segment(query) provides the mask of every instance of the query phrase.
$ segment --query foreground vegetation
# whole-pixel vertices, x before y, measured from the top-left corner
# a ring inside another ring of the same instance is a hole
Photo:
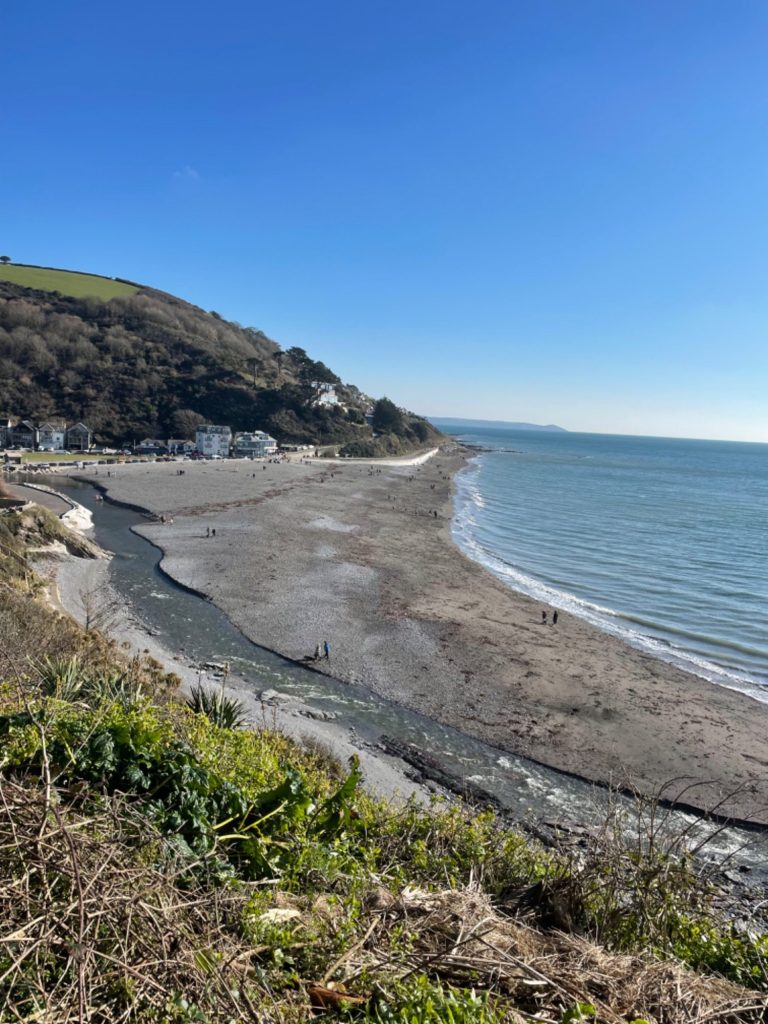
[[[697,875],[681,837],[666,837],[654,824],[630,850],[623,845],[621,822],[613,820],[576,854],[545,848],[493,816],[448,804],[389,806],[365,794],[357,762],[342,765],[322,746],[297,744],[267,727],[242,728],[241,709],[216,694],[194,693],[189,706],[175,696],[175,680],[146,658],[127,662],[114,645],[43,605],[44,579],[30,563],[30,552],[61,526],[8,515],[0,519],[0,795],[0,1021],[130,1021],[160,1024],[203,1022],[293,1022],[331,1018],[374,1024],[496,1024],[525,1021],[761,1021],[766,1013],[768,944],[759,926],[737,932],[718,908],[717,888]]]

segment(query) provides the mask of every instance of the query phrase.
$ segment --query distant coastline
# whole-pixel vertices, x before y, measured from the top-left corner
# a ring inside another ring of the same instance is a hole
[[[461,417],[443,417],[427,416],[426,419],[434,425],[440,427],[447,425],[457,425],[468,428],[479,427],[492,428],[497,427],[507,429],[558,432],[568,432],[566,428],[553,424],[542,425],[524,422],[459,418]]]

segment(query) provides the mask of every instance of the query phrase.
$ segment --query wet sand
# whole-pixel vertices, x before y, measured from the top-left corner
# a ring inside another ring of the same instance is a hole
[[[164,551],[162,568],[181,583],[209,596],[253,641],[298,661],[314,652],[316,644],[329,640],[332,656],[318,667],[339,679],[356,682],[493,745],[592,780],[654,791],[671,782],[666,795],[698,807],[718,809],[741,818],[767,822],[768,706],[708,682],[640,652],[562,611],[557,626],[541,624],[542,605],[508,588],[456,549],[450,534],[452,477],[465,463],[466,452],[441,453],[419,466],[326,462],[269,464],[238,462],[133,465],[76,474],[100,485],[115,499],[173,519],[173,523],[147,523],[139,531]]]

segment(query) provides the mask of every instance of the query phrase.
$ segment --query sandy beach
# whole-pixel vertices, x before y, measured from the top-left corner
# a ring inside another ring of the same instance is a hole
[[[161,567],[177,581],[210,597],[250,639],[297,661],[313,653],[317,644],[329,640],[332,655],[318,667],[341,680],[353,681],[497,747],[592,780],[654,791],[675,779],[668,793],[696,807],[711,808],[723,801],[720,812],[767,823],[765,769],[768,764],[768,707],[655,659],[563,612],[557,626],[541,624],[542,605],[508,588],[460,552],[451,540],[452,478],[464,466],[468,454],[454,448],[416,465],[327,461],[272,463],[231,462],[139,464],[76,474],[103,487],[112,499],[144,508],[173,522],[147,522],[139,531],[165,552]]]

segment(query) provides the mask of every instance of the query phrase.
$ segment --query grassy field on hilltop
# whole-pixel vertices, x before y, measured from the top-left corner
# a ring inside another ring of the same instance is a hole
[[[44,291],[56,291],[63,295],[81,298],[90,296],[105,300],[119,296],[134,295],[138,289],[134,286],[103,277],[62,270],[57,270],[28,266],[8,264],[0,266],[0,279],[19,285]]]

